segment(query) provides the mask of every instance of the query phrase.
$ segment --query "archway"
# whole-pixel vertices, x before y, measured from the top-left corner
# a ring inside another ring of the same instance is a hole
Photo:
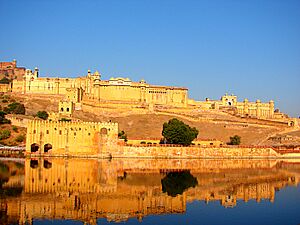
[[[52,145],[48,143],[44,145],[44,153],[46,153],[50,150],[52,149]]]
[[[37,152],[38,152],[39,148],[39,145],[35,143],[34,143],[32,144],[31,145],[31,151],[32,153]]]

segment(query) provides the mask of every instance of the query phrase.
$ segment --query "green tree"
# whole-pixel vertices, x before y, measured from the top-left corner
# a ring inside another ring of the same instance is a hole
[[[190,145],[192,141],[196,138],[198,134],[198,130],[194,127],[192,128],[188,125],[181,121],[175,118],[174,118],[163,124],[163,129],[162,134],[168,144],[180,144],[186,146]]]
[[[16,137],[15,141],[19,142],[23,142],[25,140],[25,136],[24,135],[20,135]]]
[[[230,137],[230,142],[227,144],[232,145],[239,145],[241,141],[241,137],[237,135],[233,135],[235,136]]]
[[[19,114],[23,114],[24,116],[25,112],[25,108],[24,104],[18,103],[19,102],[14,102],[10,104],[9,103],[7,110],[6,108],[7,112],[8,113]]]
[[[0,84],[8,84],[12,81],[11,80],[5,77],[4,77],[0,80]]]
[[[127,142],[128,138],[127,140],[127,135],[123,130],[118,133],[118,138],[120,139],[124,139],[125,142]]]
[[[6,129],[2,130],[0,132],[0,140],[3,140],[9,138],[11,134],[10,130]]]
[[[38,117],[44,120],[47,120],[49,116],[49,114],[45,111],[38,111],[36,115]]]
[[[6,112],[2,111],[0,111],[0,124],[10,124],[11,122],[11,121],[5,118]]]

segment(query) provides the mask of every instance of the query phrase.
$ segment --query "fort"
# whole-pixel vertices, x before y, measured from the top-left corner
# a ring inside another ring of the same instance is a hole
[[[141,139],[133,140],[127,145],[121,146],[118,137],[119,125],[110,119],[105,122],[86,122],[73,116],[74,114],[87,113],[87,118],[91,115],[106,115],[110,113],[121,115],[136,114],[157,114],[177,117],[197,122],[207,122],[216,124],[224,130],[250,129],[254,126],[258,128],[272,128],[298,127],[298,120],[287,116],[279,111],[274,109],[275,105],[274,101],[264,102],[257,100],[251,103],[247,98],[241,103],[236,95],[225,94],[218,100],[207,99],[203,102],[189,98],[188,89],[183,87],[163,86],[148,84],[144,79],[137,82],[132,81],[128,78],[112,77],[108,80],[103,80],[101,74],[96,70],[93,74],[89,69],[85,76],[74,78],[64,78],[40,77],[38,67],[33,70],[17,67],[15,59],[13,62],[2,62],[0,73],[4,74],[18,74],[9,84],[1,84],[0,92],[28,98],[29,103],[33,98],[40,98],[37,105],[43,104],[43,101],[48,100],[55,102],[57,110],[50,112],[49,121],[32,120],[25,118],[19,118],[12,115],[8,115],[14,125],[27,127],[26,153],[36,155],[77,156],[108,157],[137,157],[180,157],[192,157],[192,151],[195,157],[217,157],[223,155],[227,157],[251,157],[251,153],[255,157],[274,157],[279,155],[270,148],[253,150],[251,147],[242,149],[244,150],[229,148],[225,151],[224,147],[217,152],[213,148],[222,146],[225,140],[203,141],[195,141],[196,146],[191,147],[191,149],[182,149],[182,154],[178,154],[179,149],[157,146],[146,147],[142,146],[138,148],[133,147],[141,143]],[[200,116],[198,112],[207,112],[207,115],[215,113],[215,117],[204,117],[205,113]],[[158,145],[159,136],[150,143]],[[211,150],[202,151],[200,147],[211,147]],[[73,122],[58,122],[66,118]]]
[[[108,80],[103,80],[100,73],[97,71],[93,73],[89,70],[85,76],[74,78],[60,78],[40,77],[38,67],[33,70],[16,67],[16,61],[11,62],[4,62],[0,64],[0,74],[18,74],[11,84],[2,85],[0,91],[27,94],[58,95],[63,96],[64,101],[72,102],[72,109],[80,109],[84,108],[88,111],[91,104],[94,108],[104,107],[129,108],[139,108],[152,110],[158,107],[183,109],[224,110],[231,111],[236,115],[249,117],[270,119],[284,116],[282,114],[274,112],[274,101],[271,100],[266,103],[262,103],[259,99],[252,103],[247,99],[239,103],[237,96],[225,94],[220,100],[211,100],[207,98],[205,101],[199,101],[189,98],[188,93],[188,89],[183,87],[163,86],[148,84],[144,79],[137,82],[132,81],[128,78],[116,77],[112,77]]]

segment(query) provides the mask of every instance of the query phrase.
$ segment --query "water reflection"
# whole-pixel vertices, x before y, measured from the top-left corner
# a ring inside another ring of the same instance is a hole
[[[0,163],[1,199],[1,220],[2,224],[17,222],[21,224],[30,223],[35,219],[70,219],[82,221],[92,224],[96,224],[98,218],[104,218],[108,221],[126,221],[130,218],[136,218],[140,220],[149,215],[186,213],[187,204],[197,200],[206,202],[217,201],[224,207],[235,207],[238,200],[248,201],[252,199],[259,202],[263,199],[274,202],[276,192],[286,186],[298,185],[300,176],[300,164],[284,162],[273,160],[266,161],[260,160],[152,160],[126,159],[100,160],[75,159],[26,159],[23,163],[18,162],[6,161]]]

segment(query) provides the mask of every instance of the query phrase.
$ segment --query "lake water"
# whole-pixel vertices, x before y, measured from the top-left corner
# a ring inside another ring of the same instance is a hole
[[[140,224],[239,224],[300,224],[300,160],[203,160],[193,159],[183,160],[167,159],[154,160],[146,159],[117,159],[107,160],[48,158],[50,159],[37,158],[16,161],[4,159],[0,159],[0,224],[109,224],[113,223]]]

